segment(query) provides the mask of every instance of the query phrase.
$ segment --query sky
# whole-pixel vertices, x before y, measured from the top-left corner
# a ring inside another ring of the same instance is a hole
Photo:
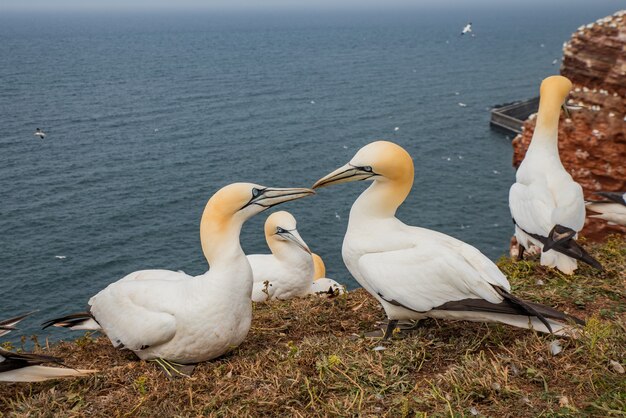
[[[470,9],[474,7],[519,8],[540,7],[545,4],[545,0],[525,0],[521,1],[503,0],[0,0],[0,11],[142,11],[185,10],[222,10],[226,11],[277,10],[381,10],[423,9],[434,8],[440,9],[451,8]],[[589,2],[614,3],[616,10],[626,7],[626,2],[622,0],[549,0],[552,6],[560,4],[566,7],[589,4]]]

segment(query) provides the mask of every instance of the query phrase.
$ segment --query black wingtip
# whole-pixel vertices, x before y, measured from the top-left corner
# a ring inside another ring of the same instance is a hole
[[[78,325],[83,322],[87,320],[94,319],[92,315],[88,312],[81,312],[49,320],[41,324],[43,329],[53,326],[68,328]]]

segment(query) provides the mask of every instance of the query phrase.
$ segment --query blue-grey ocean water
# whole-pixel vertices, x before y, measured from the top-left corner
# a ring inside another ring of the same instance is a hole
[[[371,14],[325,13],[209,14],[0,14],[0,318],[34,309],[40,312],[21,327],[23,334],[35,333],[56,338],[78,334],[36,331],[43,320],[84,308],[89,296],[128,273],[145,268],[163,268],[199,274],[206,270],[198,235],[199,220],[207,199],[219,188],[233,181],[250,181],[269,186],[306,186],[349,160],[360,147],[379,138],[402,144],[414,157],[417,172],[413,191],[397,214],[404,222],[442,231],[474,245],[494,260],[507,252],[512,229],[506,196],[514,177],[510,139],[488,128],[490,106],[536,95],[541,78],[558,72],[562,45],[579,26],[616,11],[617,3],[608,2],[545,13],[529,10],[419,11]],[[316,196],[280,206],[296,215],[301,236],[326,261],[327,275],[353,288],[357,285],[344,267],[340,251],[351,205],[366,183],[323,188]],[[246,223],[241,243],[248,254],[268,252],[262,232],[267,212]],[[471,19],[476,37],[459,36],[460,30]],[[38,126],[48,134],[43,141],[32,134]]]

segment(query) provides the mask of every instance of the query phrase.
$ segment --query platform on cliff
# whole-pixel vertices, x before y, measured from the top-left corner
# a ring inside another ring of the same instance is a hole
[[[492,109],[491,112],[490,125],[493,127],[517,134],[522,134],[524,122],[528,119],[530,115],[537,112],[539,103],[539,96],[531,99],[498,106]]]

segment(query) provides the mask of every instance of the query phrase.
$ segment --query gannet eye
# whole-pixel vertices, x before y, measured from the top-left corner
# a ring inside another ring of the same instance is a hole
[[[362,170],[368,172],[370,172],[370,174],[373,170],[371,166],[366,166],[362,167]]]
[[[252,194],[253,198],[254,198],[258,197],[261,193],[261,190],[257,189],[258,188],[253,188],[252,190]]]
[[[278,227],[276,229],[276,233],[279,234],[284,233],[287,231],[283,229],[284,228]]]

